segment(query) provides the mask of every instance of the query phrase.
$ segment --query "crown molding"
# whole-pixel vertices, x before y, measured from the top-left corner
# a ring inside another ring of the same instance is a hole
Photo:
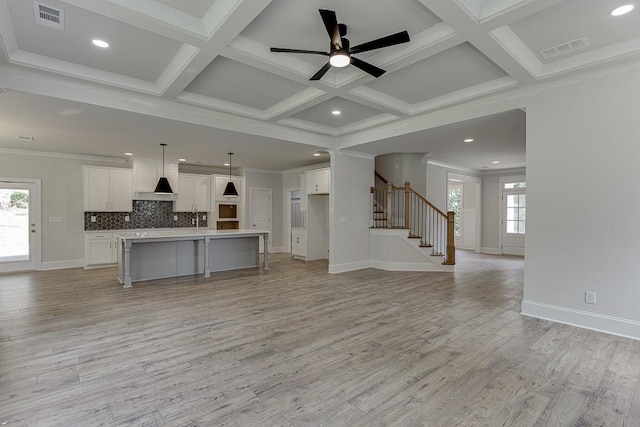
[[[91,155],[82,155],[66,153],[39,151],[6,148],[0,147],[0,153],[7,154],[41,157],[58,158],[79,160],[111,162],[118,163],[127,163],[130,158],[126,158]]]

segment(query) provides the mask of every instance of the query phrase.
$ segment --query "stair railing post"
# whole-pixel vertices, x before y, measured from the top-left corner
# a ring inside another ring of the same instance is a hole
[[[390,182],[386,184],[386,193],[387,217],[387,228],[392,228],[394,221],[394,216],[393,207],[394,203],[393,184]]]
[[[410,221],[410,194],[411,190],[410,186],[410,182],[405,182],[404,185],[404,227],[411,230]]]
[[[447,231],[446,254],[446,259],[443,265],[455,265],[455,247],[454,243],[455,233],[455,212],[449,211],[447,213]]]

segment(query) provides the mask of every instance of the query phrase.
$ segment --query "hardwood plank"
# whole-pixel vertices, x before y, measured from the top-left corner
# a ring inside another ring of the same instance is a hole
[[[197,275],[139,283],[132,289],[123,289],[115,279],[115,268],[0,274],[0,424],[11,426],[252,425],[362,425],[454,425],[517,426],[581,424],[640,425],[640,342],[521,316],[523,258],[480,255],[459,251],[456,273],[390,272],[368,269],[336,275],[327,274],[327,261],[297,262],[285,254],[272,254],[270,270],[252,269],[215,273],[208,280]]]

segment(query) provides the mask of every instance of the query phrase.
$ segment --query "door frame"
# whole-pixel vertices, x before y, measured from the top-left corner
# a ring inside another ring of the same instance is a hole
[[[31,230],[35,230],[33,238],[33,242],[30,241],[30,258],[32,258],[34,270],[42,270],[42,235],[41,230],[42,226],[41,213],[41,179],[18,178],[0,177],[0,183],[17,184],[26,184],[33,187],[30,193],[29,204],[29,226]],[[26,263],[23,261],[17,261],[0,264],[0,272],[6,272],[32,270],[29,268],[11,268],[12,264]],[[33,227],[31,224],[35,224]]]
[[[270,253],[273,248],[273,192],[272,188],[266,188],[250,187],[249,194],[249,228],[251,229],[253,226],[253,218],[254,212],[252,204],[253,204],[253,195],[254,191],[264,191],[268,192],[269,198],[269,204],[268,208],[269,216],[269,235],[268,248]],[[263,245],[260,245],[260,248],[263,248]]]
[[[480,177],[451,172],[447,172],[446,183],[447,205],[448,207],[448,192],[450,180],[464,184],[473,184],[475,187],[475,199],[473,201],[475,212],[475,220],[476,224],[474,237],[475,241],[474,246],[472,250],[477,253],[481,252],[482,220],[482,178]],[[464,208],[464,189],[461,210],[461,215]],[[462,244],[462,239],[459,240]]]
[[[292,200],[292,193],[300,190],[297,188],[289,188],[285,190],[285,228],[285,235],[286,235],[284,252],[291,253],[292,249],[292,220],[291,216]]]
[[[513,175],[511,176],[501,176],[499,179],[499,194],[500,196],[498,201],[499,205],[499,225],[500,229],[499,236],[500,254],[504,254],[505,225],[504,210],[505,212],[505,203],[504,196],[507,191],[504,187],[506,183],[517,182],[526,182],[526,175]],[[526,231],[525,233],[524,239],[525,241],[525,248],[526,246]],[[526,189],[522,190],[518,190],[526,194]],[[522,256],[524,256],[524,246],[523,248],[523,252]]]

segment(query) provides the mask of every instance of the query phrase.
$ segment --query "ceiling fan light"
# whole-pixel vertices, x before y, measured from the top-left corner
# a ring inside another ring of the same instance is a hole
[[[337,51],[330,56],[330,60],[329,61],[332,66],[342,68],[340,67],[345,67],[350,64],[350,56],[341,51]]]

